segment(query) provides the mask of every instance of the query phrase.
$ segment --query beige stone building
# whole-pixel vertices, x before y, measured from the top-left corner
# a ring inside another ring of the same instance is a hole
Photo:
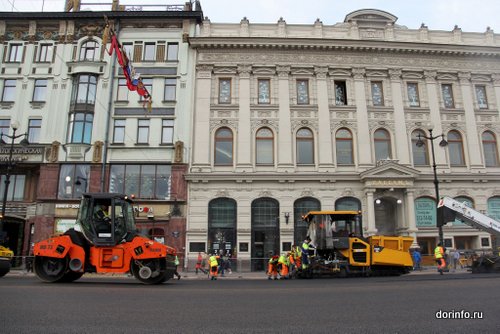
[[[438,238],[435,213],[434,160],[440,194],[466,201],[475,208],[500,219],[500,171],[498,144],[500,133],[500,36],[488,28],[484,33],[467,33],[456,27],[450,31],[434,31],[423,25],[417,30],[396,23],[397,17],[384,11],[365,9],[349,13],[343,22],[325,26],[320,20],[308,25],[289,24],[281,18],[276,24],[252,24],[245,18],[239,23],[213,23],[205,18],[198,35],[189,41],[197,56],[190,170],[187,175],[189,203],[186,232],[188,255],[193,259],[200,250],[232,252],[244,269],[261,270],[269,251],[282,252],[306,236],[300,216],[311,209],[350,209],[363,211],[364,234],[407,235],[414,236],[426,255],[431,252]],[[463,249],[490,248],[490,236],[456,221],[443,226],[444,238],[448,247]],[[447,147],[439,146],[441,139],[447,140]]]

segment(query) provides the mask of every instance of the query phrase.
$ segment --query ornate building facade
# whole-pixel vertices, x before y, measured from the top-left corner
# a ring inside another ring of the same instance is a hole
[[[32,243],[73,227],[82,192],[106,191],[135,194],[138,229],[145,233],[182,251],[185,240],[187,188],[184,176],[188,168],[188,156],[186,148],[190,146],[192,95],[194,82],[195,56],[187,41],[194,36],[203,16],[199,2],[168,6],[156,11],[144,11],[119,5],[117,1],[110,2],[111,10],[106,12],[80,11],[78,2],[66,12],[0,13],[0,67],[2,75],[0,81],[0,132],[11,135],[10,125],[18,121],[18,133],[27,132],[30,145],[22,149],[17,138],[12,148],[4,146],[0,153],[3,161],[8,161],[10,152],[15,165],[12,171],[3,229],[9,235],[9,245],[17,256],[28,255]],[[136,92],[128,90],[123,73],[114,54],[110,56],[103,42],[104,14],[107,18],[152,97],[152,107],[150,111]],[[7,167],[2,164],[2,195]]]
[[[434,31],[423,25],[417,30],[396,24],[397,17],[384,11],[366,9],[348,14],[343,22],[331,26],[323,25],[319,19],[311,25],[288,25],[282,18],[275,24],[252,24],[245,17],[239,24],[203,22],[199,35],[189,40],[197,55],[194,111],[190,170],[187,175],[189,198],[186,244],[191,257],[204,250],[236,254],[244,269],[261,270],[269,252],[283,252],[305,237],[306,228],[300,218],[307,210],[337,209],[362,210],[365,234],[412,235],[425,254],[430,254],[437,241],[433,163],[435,163],[441,196],[457,198],[494,217],[500,218],[500,171],[498,141],[500,134],[500,36],[488,28],[484,33],[467,33],[456,27],[451,31]],[[491,244],[489,235],[455,221],[443,226],[446,247],[461,249],[489,248]],[[438,134],[433,161],[434,140],[424,138]],[[449,144],[443,148],[437,144],[442,138]]]

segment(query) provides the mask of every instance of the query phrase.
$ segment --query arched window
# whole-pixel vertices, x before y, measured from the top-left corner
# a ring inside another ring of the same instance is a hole
[[[487,215],[498,221],[500,221],[500,196],[496,196],[488,199],[487,204],[488,208],[487,211]]]
[[[308,231],[308,223],[302,220],[302,216],[306,214],[310,211],[321,211],[321,205],[319,200],[311,197],[304,197],[296,200],[294,204],[294,241],[296,245],[301,245],[303,241],[307,235]]]
[[[484,155],[485,162],[485,166],[490,167],[495,167],[499,165],[498,156],[498,152],[496,140],[495,135],[489,131],[485,131],[482,135],[482,140]]]
[[[413,164],[416,166],[424,166],[429,165],[428,151],[427,140],[422,136],[425,136],[425,132],[419,129],[413,131],[411,138],[412,142]],[[418,146],[417,143],[423,144],[422,146]],[[419,140],[419,135],[421,136],[420,141]]]
[[[392,157],[390,136],[388,131],[384,129],[379,129],[375,131],[374,136],[375,155],[376,161],[387,159],[391,159]]]
[[[89,40],[81,44],[80,51],[79,61],[94,61],[96,58],[98,50],[98,43],[93,40]]]
[[[450,166],[465,166],[462,137],[458,131],[453,130],[449,132],[447,138],[449,150]]]
[[[302,128],[297,131],[296,139],[297,151],[297,164],[314,164],[314,138],[313,134],[311,130],[307,128]]]
[[[215,134],[215,144],[214,161],[215,165],[233,165],[233,135],[232,131],[228,128],[223,127],[217,130]]]
[[[229,251],[232,255],[236,247],[236,231],[237,209],[236,201],[229,198],[218,198],[209,202],[208,223],[208,249],[209,253],[224,251],[224,252]]]
[[[349,129],[344,128],[340,128],[336,133],[336,156],[338,165],[351,165],[354,163],[353,154],[353,139],[352,134]]]
[[[273,132],[268,128],[265,127],[258,130],[256,134],[256,164],[265,164],[269,165],[274,163],[274,149],[273,151],[274,143],[274,139]]]

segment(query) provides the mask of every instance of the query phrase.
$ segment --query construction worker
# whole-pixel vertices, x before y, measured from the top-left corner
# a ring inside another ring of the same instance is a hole
[[[281,254],[278,260],[278,272],[280,275],[280,279],[287,279],[288,277],[289,271],[289,267],[288,256],[285,255],[285,254]]]
[[[294,251],[294,259],[296,270],[299,271],[302,269],[302,260],[301,262],[302,254],[302,249],[300,246],[294,245],[293,244],[292,248]]]
[[[278,275],[278,271],[277,266],[278,268],[278,263],[279,257],[276,255],[272,255],[272,252],[270,259],[269,257],[267,274],[269,280],[273,279],[276,280]]]
[[[218,260],[219,256],[218,256],[214,254],[209,257],[210,272],[211,280],[217,280],[218,268],[219,265]]]
[[[309,250],[311,247],[310,242],[311,244],[311,240],[309,236],[307,236],[302,245],[302,269],[307,269],[307,268],[309,264]]]
[[[296,271],[295,264],[295,257],[294,250],[293,247],[291,251],[287,253],[287,255],[289,266],[289,278],[291,278],[294,276],[295,276]]]
[[[438,265],[438,271],[442,276],[443,274],[443,270],[444,270],[446,266],[446,262],[444,258],[445,251],[441,243],[438,243],[437,246],[434,251],[434,256],[436,261]]]

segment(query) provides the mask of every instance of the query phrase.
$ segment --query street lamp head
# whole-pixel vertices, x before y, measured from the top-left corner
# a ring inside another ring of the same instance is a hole
[[[424,146],[424,143],[420,134],[418,135],[418,139],[415,145],[418,147],[420,147]]]
[[[445,140],[444,135],[445,134],[440,135],[442,136],[442,139],[439,144],[440,147],[444,147],[448,146],[448,142]]]
[[[11,124],[11,128],[15,131],[17,131],[18,128],[19,130],[19,122],[17,121],[13,121]]]

